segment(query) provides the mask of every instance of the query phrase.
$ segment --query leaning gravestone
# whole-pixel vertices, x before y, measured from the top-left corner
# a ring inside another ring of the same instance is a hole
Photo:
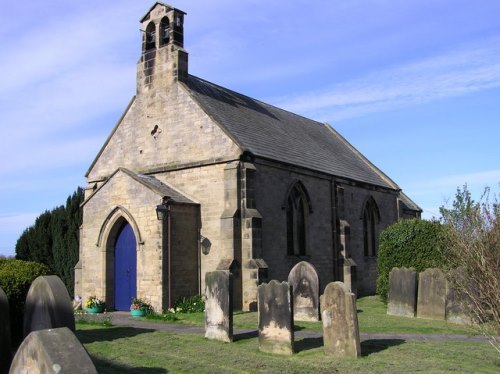
[[[320,301],[321,309],[321,315],[323,326],[323,337],[325,353],[340,357],[357,357],[361,355],[360,339],[357,316],[356,301],[355,295],[341,282],[331,282],[326,287]]]
[[[31,331],[61,327],[68,327],[70,330],[75,331],[75,323],[71,300],[65,286],[59,277],[52,275],[50,276],[41,276],[35,279],[31,285],[26,298],[23,328],[24,336],[27,336]]]
[[[294,320],[301,321],[319,321],[319,281],[317,273],[314,267],[309,263],[305,261],[301,261],[292,268],[288,277],[288,284],[292,287],[293,297],[293,304]]]
[[[229,271],[220,271],[206,272],[205,281],[206,288],[205,317],[205,338],[219,340],[226,342],[232,342],[233,338],[233,309],[232,277]]]
[[[418,318],[445,320],[446,314],[446,296],[447,282],[444,274],[440,269],[434,268],[430,268],[420,273],[419,277],[418,290],[417,315]]]
[[[9,303],[6,294],[0,286],[0,373],[7,373],[9,369],[10,363],[12,358],[11,349],[11,335],[10,328],[9,307]]]
[[[66,327],[61,328],[33,331],[26,337],[20,346],[12,362],[10,373],[56,373],[61,374],[66,373],[70,374],[79,373],[85,374],[98,373],[86,350],[73,333]]]
[[[259,339],[259,349],[264,352],[283,354],[293,354],[294,333],[293,328],[293,317],[291,299],[291,288],[287,282],[279,282],[273,279],[271,282],[262,284],[258,286]]]
[[[394,267],[389,274],[389,284],[388,303],[387,314],[396,316],[415,317],[417,294],[417,273],[415,269],[400,268]]]

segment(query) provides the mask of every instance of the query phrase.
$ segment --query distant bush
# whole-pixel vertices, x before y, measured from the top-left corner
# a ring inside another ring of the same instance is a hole
[[[50,270],[46,265],[38,263],[13,259],[0,259],[0,285],[6,294],[9,302],[10,310],[11,330],[14,344],[19,343],[22,338],[22,325],[25,300],[32,282],[39,276],[52,274]]]
[[[419,272],[423,271],[428,268],[441,267],[443,266],[445,258],[444,254],[447,247],[447,236],[445,227],[436,221],[430,221],[418,219],[412,219],[410,220],[403,220],[388,227],[381,234],[379,242],[379,248],[377,264],[378,268],[377,288],[377,292],[381,297],[384,302],[387,302],[389,274],[393,267],[404,267],[408,268],[413,267]]]

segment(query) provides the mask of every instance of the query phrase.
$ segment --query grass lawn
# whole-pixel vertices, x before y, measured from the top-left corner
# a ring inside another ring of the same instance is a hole
[[[294,356],[280,356],[260,353],[256,336],[241,338],[230,344],[207,340],[201,335],[171,333],[125,327],[107,327],[77,324],[77,335],[90,354],[100,373],[238,373],[398,373],[421,372],[443,373],[447,372],[500,373],[500,357],[488,343],[473,343],[434,341],[407,341],[395,339],[379,340],[369,340],[362,342],[362,358],[336,359],[323,353],[321,338],[296,339]],[[385,316],[385,307],[375,296],[358,299],[358,313],[361,332],[380,333],[392,332],[407,333],[472,334],[472,329],[443,322]],[[241,328],[256,329],[257,313],[236,313],[234,317],[235,329]],[[203,313],[186,315],[176,322],[203,326]],[[320,323],[297,323],[296,329],[317,330],[321,328]]]
[[[419,334],[450,334],[473,335],[478,333],[470,327],[450,323],[443,321],[424,320],[415,318],[411,319],[403,317],[388,316],[386,313],[386,305],[380,301],[379,296],[370,296],[357,299],[358,320],[360,332],[369,333],[396,333]],[[235,312],[233,315],[233,325],[234,329],[257,329],[257,312]],[[177,321],[169,323],[176,323],[194,325],[204,327],[204,313],[194,313],[192,314],[179,314]],[[322,327],[321,322],[301,322],[297,321],[295,324],[296,329],[316,331],[322,331]],[[162,321],[155,321],[161,323],[167,323]]]

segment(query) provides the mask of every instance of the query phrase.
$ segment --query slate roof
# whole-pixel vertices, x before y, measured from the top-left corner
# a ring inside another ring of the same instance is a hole
[[[240,94],[197,77],[191,75],[184,83],[192,96],[207,114],[219,124],[223,129],[244,151],[248,151],[256,156],[302,167],[349,179],[394,189],[400,189],[395,183],[378,169],[334,130],[330,126],[295,114]]]
[[[140,183],[162,196],[168,196],[172,201],[176,203],[189,204],[198,204],[186,196],[176,189],[152,176],[140,174],[136,174],[127,169],[122,168],[120,169],[129,175]]]

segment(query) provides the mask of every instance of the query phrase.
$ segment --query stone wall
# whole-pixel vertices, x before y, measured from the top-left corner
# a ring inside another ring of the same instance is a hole
[[[89,182],[100,181],[111,174],[119,167],[124,167],[137,172],[171,169],[180,166],[210,162],[214,160],[233,159],[238,158],[241,152],[237,146],[210,118],[189,95],[184,87],[180,83],[164,87],[161,91],[151,90],[140,95],[135,98],[106,143],[89,171],[88,178]]]
[[[89,200],[83,206],[84,211],[80,242],[80,259],[82,267],[81,283],[83,300],[92,295],[96,295],[100,298],[104,298],[109,307],[113,307],[114,301],[113,287],[114,283],[113,267],[114,255],[113,245],[121,225],[125,220],[132,225],[137,243],[137,296],[148,299],[157,310],[162,308],[162,258],[161,221],[156,220],[156,205],[160,203],[159,196],[133,179],[123,171],[119,171]]]
[[[256,207],[262,216],[262,237],[263,257],[269,267],[269,279],[286,280],[290,269],[301,260],[305,260],[314,265],[318,272],[321,292],[328,283],[334,281],[334,271],[333,216],[332,209],[334,197],[332,190],[337,186],[343,187],[343,209],[337,209],[337,217],[346,221],[350,224],[349,254],[357,264],[358,295],[374,294],[377,274],[376,267],[376,257],[364,257],[364,238],[362,212],[366,200],[371,196],[376,201],[380,214],[380,220],[376,227],[378,235],[384,228],[397,221],[396,192],[374,187],[360,187],[346,181],[334,180],[327,176],[302,169],[256,160]],[[307,243],[306,256],[287,256],[286,229],[286,212],[283,208],[288,190],[297,179],[301,181],[309,194],[312,210],[307,219]]]
[[[222,163],[199,167],[187,168],[179,170],[174,170],[155,175],[158,179],[168,183],[173,186],[201,205],[199,215],[201,225],[200,230],[200,235],[211,243],[209,254],[200,253],[201,279],[201,290],[205,290],[204,279],[205,272],[215,271],[223,258],[232,259],[233,255],[232,249],[223,244],[223,239],[221,229],[221,217],[225,209],[224,188],[224,171],[226,164]]]

